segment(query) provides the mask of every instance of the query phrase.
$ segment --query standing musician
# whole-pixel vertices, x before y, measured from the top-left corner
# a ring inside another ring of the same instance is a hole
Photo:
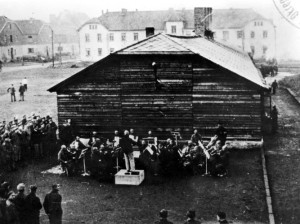
[[[118,130],[115,130],[114,135],[113,141],[113,145],[114,147],[118,147],[119,146],[121,137]]]
[[[195,128],[194,133],[193,135],[192,133],[191,140],[195,145],[198,145],[200,140],[201,143],[202,141],[202,136],[199,134],[197,128],[196,130]]]

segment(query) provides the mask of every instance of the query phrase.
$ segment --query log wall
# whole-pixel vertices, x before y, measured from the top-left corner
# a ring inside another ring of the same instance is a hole
[[[201,58],[187,55],[183,56],[132,56],[128,55],[124,56],[117,55],[118,60],[109,61],[99,66],[95,66],[83,75],[58,91],[58,115],[60,124],[66,119],[71,118],[74,122],[81,135],[87,136],[95,130],[107,136],[111,136],[116,129],[122,130],[131,128],[135,128],[137,135],[144,136],[149,129],[162,138],[170,137],[170,131],[180,131],[185,139],[189,138],[194,128],[198,128],[201,134],[205,136],[212,136],[218,120],[223,121],[229,132],[229,136],[236,138],[261,138],[261,119],[262,109],[261,90],[256,85]],[[155,84],[154,70],[151,64],[155,61],[157,65],[157,75],[161,84],[159,89]]]

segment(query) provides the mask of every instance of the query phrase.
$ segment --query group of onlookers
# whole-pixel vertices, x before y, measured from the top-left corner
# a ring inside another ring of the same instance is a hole
[[[0,190],[0,224],[40,224],[40,210],[44,207],[45,212],[48,216],[51,224],[62,224],[62,213],[63,213],[61,205],[62,198],[59,192],[59,185],[57,184],[52,185],[52,191],[46,194],[43,204],[41,203],[40,198],[36,195],[37,189],[37,185],[31,185],[29,188],[29,194],[26,194],[25,189],[26,188],[24,183],[17,184],[17,193],[14,193],[9,183],[5,181],[1,183]]]
[[[12,170],[16,170],[19,164],[23,164],[32,158],[39,158],[50,155],[55,153],[57,137],[56,136],[57,126],[51,117],[48,115],[45,117],[32,113],[30,117],[25,116],[20,120],[16,117],[14,117],[13,121],[8,122],[4,121],[0,125],[0,166],[7,166]]]
[[[26,77],[25,77],[20,84],[19,89],[20,98],[19,101],[24,101],[25,92],[28,90],[28,81]],[[11,102],[16,102],[16,90],[13,84],[11,84],[11,85],[7,90],[8,93],[9,91],[11,98]]]

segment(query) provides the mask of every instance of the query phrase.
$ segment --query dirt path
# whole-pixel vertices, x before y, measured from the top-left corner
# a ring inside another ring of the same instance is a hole
[[[291,96],[287,90],[283,89],[279,89],[278,94],[272,97],[273,104],[277,106],[279,113],[279,128],[278,133],[272,136],[266,136],[265,139],[267,165],[271,188],[271,192],[273,199],[273,204],[276,223],[281,223],[285,224],[294,223],[299,223],[300,217],[300,115],[300,104]]]

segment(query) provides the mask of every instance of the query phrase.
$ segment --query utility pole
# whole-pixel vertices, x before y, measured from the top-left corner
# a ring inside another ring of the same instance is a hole
[[[54,33],[52,28],[51,27],[52,37],[52,63],[54,69]]]

